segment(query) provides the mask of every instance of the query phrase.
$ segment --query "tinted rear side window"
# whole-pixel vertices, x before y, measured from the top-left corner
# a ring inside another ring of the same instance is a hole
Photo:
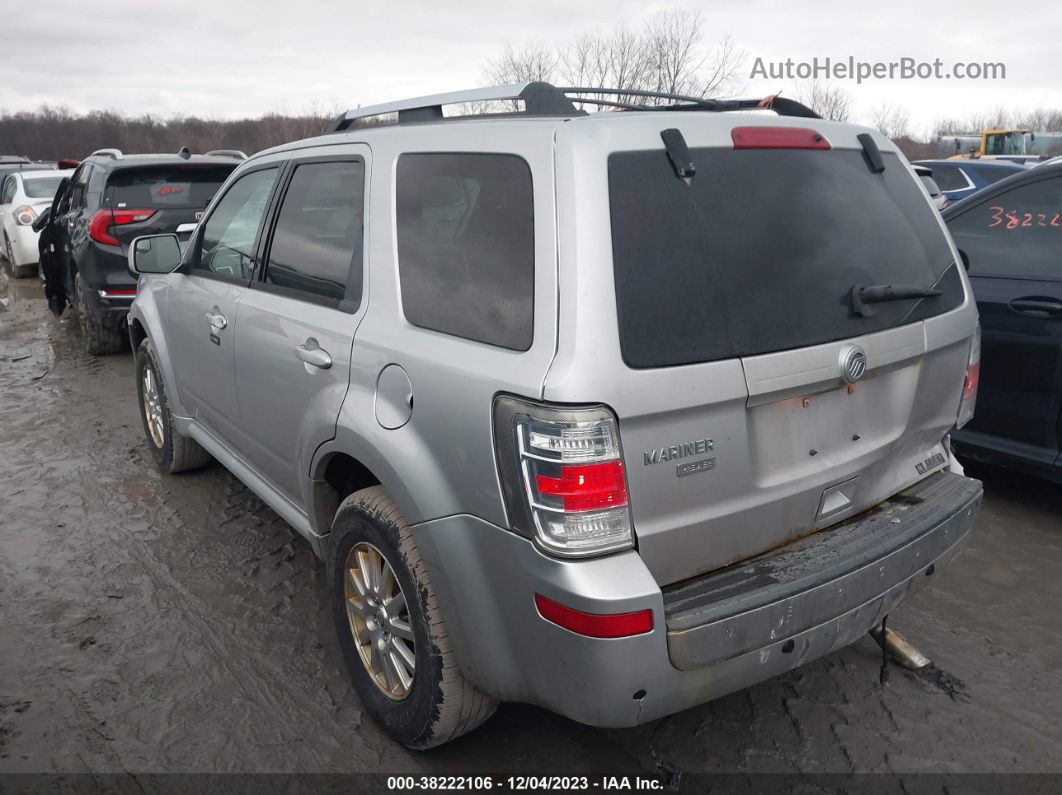
[[[698,172],[691,185],[675,177],[664,150],[617,153],[608,158],[614,269],[622,354],[631,367],[656,367],[710,361],[808,346],[878,331],[943,312],[962,304],[962,284],[945,236],[918,183],[894,154],[883,154],[886,168],[880,175],[870,172],[860,151],[694,149],[692,153]],[[889,284],[935,285],[945,293],[936,298],[875,304],[872,317],[857,317],[851,309],[852,287]]]
[[[363,231],[364,163],[358,161],[313,163],[298,166],[286,191],[272,241],[265,277],[266,283],[318,297],[336,305],[347,296],[348,279],[354,275],[352,302],[357,302],[361,293],[361,262]]]
[[[960,169],[947,167],[933,166],[933,178],[943,191],[967,190],[970,186]]]
[[[114,172],[109,178],[104,202],[114,208],[156,208],[163,209],[168,207],[203,208],[216,193],[236,164],[231,167],[192,167],[170,166],[121,169]]]
[[[514,350],[528,350],[533,338],[534,226],[531,170],[523,159],[512,155],[484,154],[406,154],[399,157],[397,171],[397,240],[402,299],[405,316],[414,325]]]

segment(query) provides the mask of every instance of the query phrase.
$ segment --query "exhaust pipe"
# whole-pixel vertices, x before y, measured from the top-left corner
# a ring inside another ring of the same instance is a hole
[[[870,636],[875,640],[885,653],[907,670],[916,671],[931,665],[932,661],[899,633],[885,626],[884,621],[882,626],[876,626],[869,631]]]

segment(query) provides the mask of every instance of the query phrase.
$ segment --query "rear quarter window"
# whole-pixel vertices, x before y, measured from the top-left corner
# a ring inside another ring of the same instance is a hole
[[[408,321],[417,326],[513,350],[528,350],[532,344],[533,326],[534,258],[534,221],[531,171],[525,161],[516,155],[468,153],[412,153],[399,156],[396,180],[397,245],[403,310]]]
[[[968,189],[971,185],[967,181],[960,169],[947,167],[936,166],[932,166],[933,172],[933,178],[942,191],[955,191]]]

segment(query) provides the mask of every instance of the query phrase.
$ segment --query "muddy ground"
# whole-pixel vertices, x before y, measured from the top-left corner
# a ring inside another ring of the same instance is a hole
[[[985,507],[971,545],[956,564],[890,617],[893,625],[926,650],[955,681],[914,676],[894,666],[888,687],[878,685],[879,652],[869,639],[780,678],[639,729],[606,731],[585,727],[526,705],[504,705],[482,729],[442,749],[416,755],[388,741],[361,710],[332,639],[323,570],[300,537],[219,465],[191,475],[162,477],[147,453],[135,402],[132,360],[128,354],[94,359],[83,353],[75,317],[51,318],[35,279],[10,280],[6,270],[0,277],[0,772],[181,771],[652,773],[662,761],[683,772],[1062,772],[1062,489],[990,470],[976,470],[986,487]]]

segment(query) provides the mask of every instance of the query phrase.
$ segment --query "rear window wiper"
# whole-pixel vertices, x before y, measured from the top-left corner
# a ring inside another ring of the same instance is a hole
[[[850,294],[852,311],[859,317],[868,317],[873,315],[877,312],[869,304],[942,296],[942,291],[934,288],[907,284],[887,284],[889,285],[854,286]]]

